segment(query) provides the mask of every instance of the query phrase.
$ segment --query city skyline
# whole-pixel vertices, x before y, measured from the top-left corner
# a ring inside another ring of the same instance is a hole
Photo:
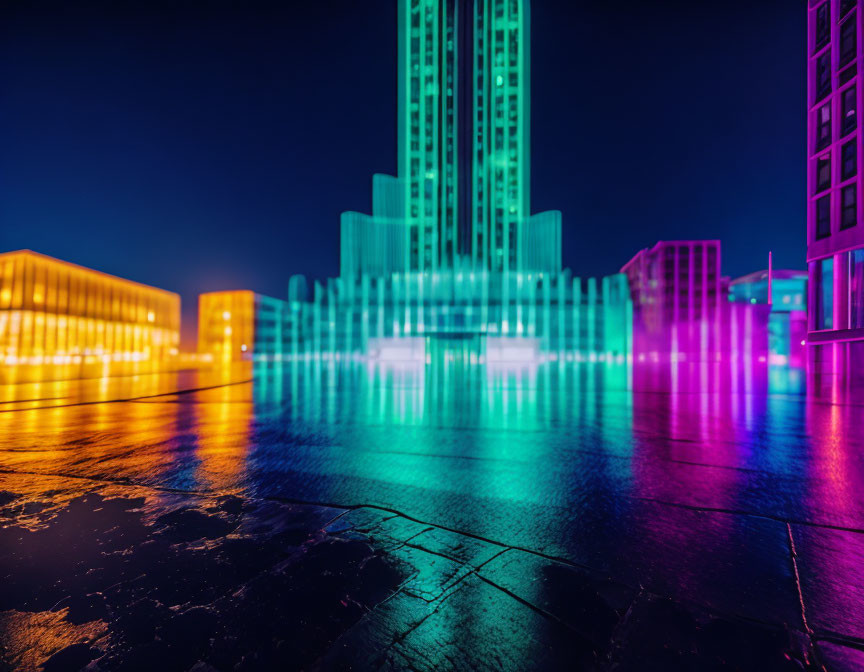
[[[31,187],[12,189],[0,205],[0,217],[14,225],[0,231],[3,249],[27,247],[182,293],[185,320],[189,324],[197,292],[245,286],[283,297],[288,275],[298,272],[317,277],[336,275],[339,211],[368,211],[371,172],[395,172],[395,3],[383,3],[374,20],[345,8],[331,24],[321,24],[325,10],[303,8],[282,34],[263,26],[273,9],[246,16],[231,45],[211,50],[233,15],[222,6],[201,17],[181,2],[166,21],[145,20],[131,30],[132,10],[102,13],[88,28],[92,43],[65,66],[65,77],[47,80],[39,74],[59,57],[61,49],[37,57],[25,49],[36,19],[21,6],[13,8],[4,79],[13,104],[7,111],[17,125],[0,169],[11,187],[40,174],[41,192]],[[693,115],[670,124],[668,103],[647,110],[639,99],[650,85],[662,93],[692,78],[692,65],[678,61],[665,74],[657,67],[681,41],[656,30],[673,15],[669,8],[622,18],[584,7],[570,9],[534,2],[532,22],[549,36],[533,44],[533,210],[562,209],[564,265],[584,276],[614,272],[632,253],[616,243],[626,234],[636,248],[652,245],[657,239],[715,237],[720,227],[728,246],[729,275],[737,276],[764,264],[771,235],[778,265],[803,268],[803,199],[776,197],[797,192],[786,173],[803,183],[803,171],[790,169],[777,150],[804,155],[800,132],[779,133],[786,126],[804,124],[803,104],[768,125],[762,114],[734,116],[716,92],[694,119],[702,127],[706,157],[721,154],[698,182],[686,167],[687,153],[667,164],[670,179],[652,183],[648,165],[686,140],[674,128],[694,122]],[[745,191],[760,192],[758,208],[746,199],[733,206],[719,197],[703,198],[731,181],[730,170],[738,160],[720,142],[726,136],[751,137],[757,131],[775,146],[743,173]],[[577,117],[579,133],[562,121],[561,95],[584,99],[583,84],[622,109],[613,133],[608,119],[597,119],[606,151],[599,154],[589,115]],[[591,31],[609,39],[613,27],[643,51],[645,64],[626,62],[612,49],[601,59],[585,59]],[[723,55],[763,73],[778,68],[787,47],[764,52],[757,63],[745,47],[758,45],[755,28],[738,26],[738,50]],[[631,193],[639,225],[621,215],[630,197],[612,197],[614,180],[604,178],[621,143],[645,142],[623,167],[625,193]],[[239,76],[252,66],[284,67],[285,39],[313,55],[309,73],[293,68],[282,79],[259,69],[241,86]],[[336,173],[324,171],[338,158],[323,144],[310,153],[301,136],[319,137],[323,124],[333,125],[334,139],[353,135]],[[805,86],[792,67],[777,75],[775,118]],[[326,103],[355,86],[359,77],[375,95],[349,112]],[[287,95],[288,83],[304,86],[304,104],[321,109],[321,121],[302,115],[307,128],[292,125],[299,99]],[[299,33],[304,18],[339,45],[322,64],[322,50]],[[140,60],[125,53],[110,31],[138,40],[156,35],[161,49],[146,48]],[[798,51],[803,12],[789,11],[780,38]],[[41,25],[62,44],[87,17],[68,9],[66,29]],[[351,55],[351,21],[365,37],[380,35],[375,47]],[[86,70],[107,56],[125,65],[121,75]],[[153,125],[151,115],[158,100],[166,100],[166,118]],[[192,19],[204,22],[196,41],[184,44]],[[739,86],[758,89],[758,81],[738,67]],[[653,38],[636,34],[635,23],[648,20],[655,29]],[[574,46],[561,33],[576,29],[588,42]],[[50,123],[60,113],[45,102],[63,101],[63,124]],[[264,97],[273,103],[270,113],[250,106]],[[738,17],[726,9],[715,19],[736,24]],[[260,46],[242,53],[255,28]],[[196,127],[183,142],[174,142],[189,123]],[[656,123],[665,142],[654,141],[649,123]],[[619,75],[635,68],[643,76],[626,81]],[[710,91],[734,82],[726,72]],[[210,65],[195,50],[210,46]],[[243,162],[253,150],[259,154],[258,165]],[[640,114],[624,113],[624,99]],[[220,89],[236,95],[213,99]],[[686,13],[678,21],[704,20]],[[563,91],[557,83],[564,77],[570,85]],[[169,67],[169,56],[184,67]],[[136,254],[118,253],[134,245]],[[311,216],[310,198],[319,209]],[[781,228],[795,233],[776,237]],[[134,89],[152,95],[139,99]],[[711,203],[693,208],[693,200]],[[80,235],[60,236],[63,229]]]
[[[9,0],[0,11],[0,475],[0,671],[442,670],[710,670],[826,672],[864,671],[864,425],[864,134],[859,128],[864,101],[864,0],[599,2],[548,0],[247,0]]]

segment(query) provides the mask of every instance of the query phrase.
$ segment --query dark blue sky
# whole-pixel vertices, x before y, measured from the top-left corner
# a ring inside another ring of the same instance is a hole
[[[282,297],[290,273],[322,277],[338,273],[338,214],[344,210],[370,211],[372,173],[395,173],[395,0],[327,0],[275,2],[200,0],[99,2],[7,0],[0,7],[0,250],[29,248],[95,268],[181,292],[189,317],[200,291],[245,287]],[[770,248],[780,266],[804,268],[805,2],[788,0],[618,1],[534,0],[532,6],[533,209],[564,211],[564,263],[583,276],[613,273],[638,249],[664,238],[721,238],[724,245],[724,272],[735,277],[764,266]]]

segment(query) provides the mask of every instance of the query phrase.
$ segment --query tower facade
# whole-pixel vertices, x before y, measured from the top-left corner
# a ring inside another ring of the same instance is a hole
[[[525,270],[528,261],[523,232],[530,214],[530,28],[528,0],[475,0],[473,40],[473,114],[471,240],[472,259],[480,266],[496,272]]]
[[[381,271],[382,264],[396,272],[435,272],[459,269],[499,273],[533,270],[560,271],[560,213],[545,213],[536,220],[530,219],[530,49],[528,0],[399,0],[398,25],[398,178],[375,177],[373,218],[348,212],[343,224],[343,268]],[[359,254],[369,260],[345,260],[356,240]]]
[[[458,251],[459,170],[458,115],[459,53],[457,46],[460,29],[458,15],[461,3],[457,0],[400,0],[398,16],[398,173],[404,193],[403,200],[408,270],[424,272],[453,267]]]
[[[253,358],[383,358],[391,352],[444,352],[438,346],[456,340],[470,347],[473,359],[509,357],[508,352],[555,352],[558,359],[620,363],[628,360],[631,348],[631,303],[625,275],[581,279],[561,267],[561,213],[553,211],[530,215],[530,73],[528,0],[398,0],[398,174],[373,176],[372,214],[344,212],[341,219],[340,277],[310,283],[302,298],[293,292],[288,308],[255,318]],[[216,339],[224,339],[224,325],[216,309]]]

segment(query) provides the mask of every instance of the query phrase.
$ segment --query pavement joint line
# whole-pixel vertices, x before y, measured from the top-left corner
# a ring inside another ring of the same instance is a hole
[[[343,511],[330,520],[325,524],[321,527],[321,531],[326,531],[326,527],[327,528],[332,525],[336,522],[341,518],[349,513],[351,509],[347,509]],[[353,528],[348,529],[354,529]]]
[[[806,609],[798,567],[797,560],[797,552],[795,546],[791,525],[787,522],[786,526],[791,565],[793,570],[800,608],[800,614],[809,645],[811,655],[813,656],[814,662],[823,672],[828,672],[820,660],[814,637],[814,633],[807,620]]]
[[[787,523],[786,528],[790,554],[790,559],[792,564],[801,612],[801,619],[808,636],[812,637],[813,631],[807,622],[806,611],[800,577],[797,564],[797,553],[794,542],[791,526]]]
[[[783,476],[783,474],[767,470],[719,464],[715,464],[662,457],[653,457],[645,462],[670,463],[714,469],[722,469],[761,474],[774,477]],[[421,453],[413,451],[380,450],[376,451],[368,451],[377,454],[387,454],[408,455],[414,457],[462,460],[472,460],[488,462],[513,462],[504,458],[477,457],[453,454],[429,453]],[[588,455],[610,459],[630,461],[632,456],[611,453],[602,451],[570,448],[569,452],[582,455]],[[667,437],[662,437],[667,441],[678,441]]]
[[[426,614],[418,621],[405,630],[395,633],[391,642],[385,646],[378,657],[378,669],[382,666],[388,652],[392,650],[399,651],[395,647],[406,639],[411,633],[422,625],[427,620],[434,615],[438,613],[443,603],[453,595],[457,590],[461,580],[448,589],[436,598],[438,602],[432,610]],[[361,619],[362,620],[372,615],[378,607],[387,600],[380,603]],[[468,573],[463,579],[468,577]],[[424,600],[428,604],[432,603]],[[415,597],[414,599],[423,599]]]
[[[453,562],[461,566],[468,563],[463,562],[444,553],[431,550],[417,544],[410,543],[411,540],[424,533],[435,528],[430,526],[419,533],[404,541],[398,548],[407,547],[432,555],[438,556]]]
[[[439,598],[442,602],[449,598],[462,582],[504,552],[514,550],[588,572],[606,574],[599,569],[564,558],[518,546],[510,545],[469,532],[421,520],[392,508],[369,504],[356,504],[348,505],[275,496],[244,497],[251,501],[265,501],[340,509],[345,509],[344,513],[364,508],[384,511],[407,520],[440,529],[497,546],[502,549],[499,553],[461,577]],[[198,491],[136,483],[127,479],[109,479],[86,476],[36,472],[24,472],[0,468],[0,474],[17,475],[27,475],[81,480],[108,485],[116,485],[160,492],[207,498],[213,498],[233,494],[208,491]],[[780,624],[738,614],[722,612],[697,603],[692,604],[717,616],[736,619],[776,628]],[[636,591],[662,599],[667,599],[677,604],[691,604],[689,601],[684,601],[645,590],[641,585],[635,586],[609,576],[611,581]],[[770,519],[790,526],[790,521],[785,521],[764,515],[711,509],[703,509],[707,512],[720,513],[734,513]],[[636,499],[701,511],[701,508],[644,498]],[[816,527],[825,527],[817,524],[810,524]],[[857,529],[848,531],[861,532]]]
[[[152,399],[169,396],[182,395],[245,384],[252,383],[252,378],[247,380],[237,381],[215,385],[173,391],[150,395],[145,395],[134,397],[103,400],[97,400],[83,401],[66,404],[49,405],[29,408],[7,409],[0,409],[0,413],[10,413],[75,407],[82,406],[104,404],[126,403],[135,402],[144,399]],[[3,402],[6,403],[27,403],[25,402]]]
[[[424,525],[428,525],[498,546],[518,550],[575,567],[597,572],[596,568],[558,556],[520,546],[511,545],[465,531],[420,519],[392,508],[373,504],[340,504],[329,502],[291,498],[282,496],[273,495],[249,498],[299,504],[305,504],[340,509],[352,510],[368,508],[386,512]],[[769,520],[787,525],[788,524],[860,534],[864,534],[864,529],[844,526],[791,519],[751,511],[700,506],[668,501],[647,497],[632,497],[632,499],[699,512],[744,516]],[[136,483],[128,479],[110,479],[103,477],[76,475],[48,472],[20,471],[0,467],[0,474],[45,476],[89,481],[146,488],[157,491],[209,497],[222,496],[211,491],[199,491]]]
[[[864,639],[851,636],[846,636],[834,633],[830,633],[814,632],[814,638],[817,644],[821,642],[826,642],[861,651],[864,651]]]
[[[413,572],[404,579],[395,589],[391,594],[382,600],[369,610],[369,613],[371,613],[380,606],[388,602],[392,599],[403,593],[408,594],[413,597],[413,596],[406,592],[409,584],[420,575],[420,571],[415,568]]]
[[[615,626],[609,640],[610,647],[607,657],[607,663],[605,667],[610,670],[613,669],[616,663],[616,653],[620,645],[619,636],[622,631],[629,623],[633,610],[638,601],[646,595],[646,591],[640,586],[639,590],[635,593],[626,610]]]
[[[751,511],[700,506],[666,501],[648,497],[635,497],[635,499],[661,505],[685,509],[698,512],[717,513],[766,519],[786,525],[796,525],[804,527],[812,527],[859,534],[864,534],[864,529],[836,525],[825,523],[818,523],[793,519],[789,519]]]
[[[414,534],[401,542],[398,546],[394,547],[393,551],[399,550],[407,546],[407,547],[412,548],[444,557],[448,559],[453,560],[452,558],[448,558],[442,554],[427,550],[415,544],[409,543],[410,541],[431,530],[436,529],[433,527],[425,527],[425,528]]]
[[[478,578],[502,593],[533,610],[545,618],[563,627],[581,637],[585,635],[559,617],[523,598],[506,588],[485,577],[480,572],[474,572]]]

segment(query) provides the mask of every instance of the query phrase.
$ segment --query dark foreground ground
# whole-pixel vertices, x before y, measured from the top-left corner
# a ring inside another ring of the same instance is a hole
[[[120,392],[75,390],[70,397],[40,391],[46,401],[0,401],[0,670],[527,670],[864,670],[864,534],[853,524],[860,516],[859,466],[855,431],[838,434],[823,455],[812,438],[853,427],[862,408],[824,405],[810,412],[793,399],[779,420],[770,403],[730,414],[717,407],[716,427],[697,441],[687,417],[666,415],[653,403],[644,415],[631,398],[625,440],[618,435],[622,397],[612,395],[592,411],[560,417],[535,392],[521,399],[510,414],[489,410],[499,393],[479,404],[487,410],[468,419],[426,399],[386,400],[361,414],[329,409],[331,396],[300,415],[290,412],[291,387],[274,403],[251,396],[249,383],[176,395],[181,381],[171,380],[135,398]],[[745,452],[741,433],[723,434],[733,415],[754,439]],[[527,453],[488,448],[509,437]],[[438,464],[458,446],[470,445],[449,468]],[[753,451],[772,449],[769,427],[781,448],[767,461]],[[504,434],[491,434],[505,417],[520,417]],[[394,403],[402,424],[379,409]],[[408,466],[392,467],[402,452],[411,454]],[[544,462],[536,473],[526,454]],[[113,394],[120,402],[89,403]],[[556,463],[568,477],[554,476]]]

